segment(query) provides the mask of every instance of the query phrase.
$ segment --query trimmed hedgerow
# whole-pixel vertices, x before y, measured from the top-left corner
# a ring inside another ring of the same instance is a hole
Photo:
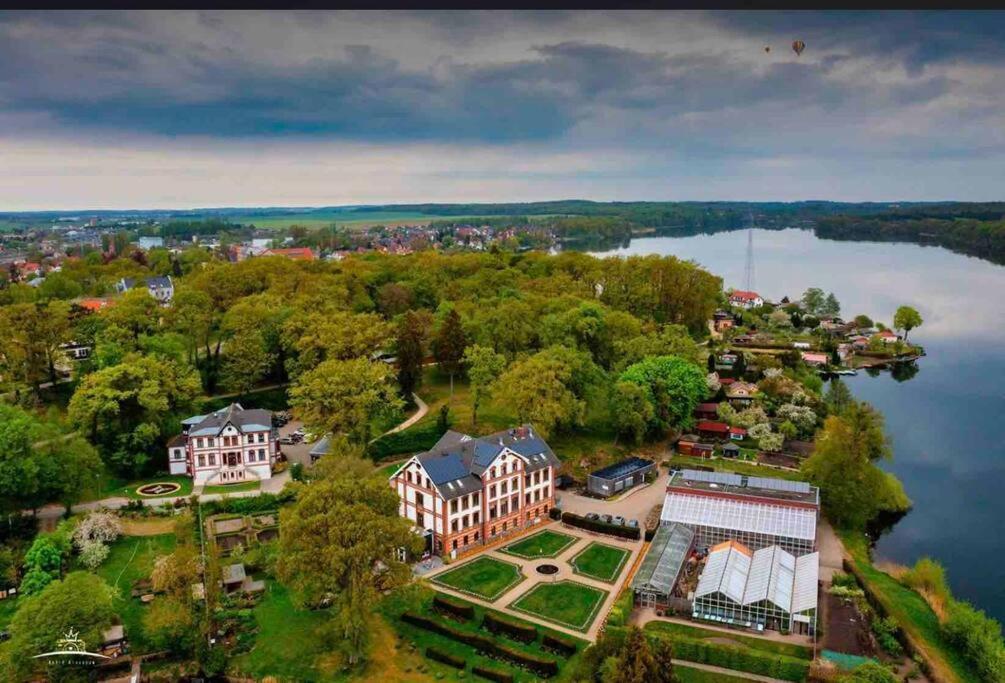
[[[567,658],[575,655],[578,649],[576,643],[567,639],[561,637],[557,635],[546,634],[543,638],[542,643],[542,647],[555,653]]]
[[[808,675],[810,662],[781,655],[755,652],[738,647],[682,637],[673,637],[674,658],[678,659],[714,665],[790,681],[804,681]]]
[[[488,630],[494,634],[501,634],[512,638],[515,640],[526,643],[534,642],[538,636],[538,632],[536,628],[528,624],[524,624],[511,620],[500,614],[494,614],[486,612],[482,622],[482,627]]]
[[[433,646],[426,647],[426,657],[458,669],[466,669],[467,663],[465,659],[443,651]]]
[[[564,512],[561,519],[563,523],[572,526],[600,533],[633,540],[639,540],[641,536],[639,528],[628,527],[619,525],[606,523],[600,520],[593,520],[568,512]]]
[[[445,595],[438,595],[434,597],[432,606],[434,610],[444,615],[459,619],[463,621],[468,621],[474,617],[474,609],[472,605],[463,603]]]
[[[466,632],[455,627],[411,612],[406,612],[401,615],[400,619],[406,623],[442,635],[475,648],[479,653],[500,659],[525,668],[544,677],[554,676],[559,672],[558,664],[555,660],[539,657],[513,649],[505,645],[483,636]]]
[[[494,670],[478,666],[474,666],[472,669],[472,674],[497,683],[513,683],[514,679],[513,675],[511,673]]]

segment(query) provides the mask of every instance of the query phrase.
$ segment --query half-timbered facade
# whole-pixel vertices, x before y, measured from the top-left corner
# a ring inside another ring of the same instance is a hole
[[[433,448],[410,459],[388,479],[400,498],[400,514],[432,535],[432,552],[447,555],[543,521],[554,504],[554,484],[559,461],[545,441],[535,434],[531,426],[526,425],[487,436],[476,438],[449,430]]]
[[[225,484],[270,479],[277,451],[271,411],[259,409],[245,409],[239,404],[235,403],[223,409],[206,415],[194,416],[183,421],[183,432],[168,442],[169,470],[171,474],[187,475],[193,478],[195,484]]]

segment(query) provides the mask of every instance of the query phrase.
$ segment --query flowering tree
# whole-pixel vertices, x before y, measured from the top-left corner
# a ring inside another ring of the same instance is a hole
[[[81,552],[88,543],[96,542],[102,544],[113,543],[121,534],[121,525],[117,516],[108,512],[93,512],[80,522],[74,531],[73,536],[74,543]]]

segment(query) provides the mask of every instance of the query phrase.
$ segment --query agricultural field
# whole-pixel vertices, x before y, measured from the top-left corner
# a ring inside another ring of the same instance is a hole
[[[252,224],[259,228],[270,229],[283,229],[295,225],[311,228],[325,227],[334,223],[340,226],[355,228],[364,228],[379,225],[391,227],[402,225],[423,225],[440,220],[467,221],[490,216],[453,216],[426,214],[415,211],[367,211],[337,210],[333,209],[300,213],[284,213],[257,215],[239,215],[227,217],[233,223]]]

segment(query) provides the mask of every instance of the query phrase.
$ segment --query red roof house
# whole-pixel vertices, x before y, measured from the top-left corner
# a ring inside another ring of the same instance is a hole
[[[295,260],[313,261],[317,259],[312,249],[305,247],[296,247],[292,248],[285,248],[269,249],[264,252],[263,255],[283,256],[290,259]]]
[[[703,420],[698,422],[696,427],[700,436],[708,438],[721,438],[727,436],[730,430],[729,425],[723,422]]]

